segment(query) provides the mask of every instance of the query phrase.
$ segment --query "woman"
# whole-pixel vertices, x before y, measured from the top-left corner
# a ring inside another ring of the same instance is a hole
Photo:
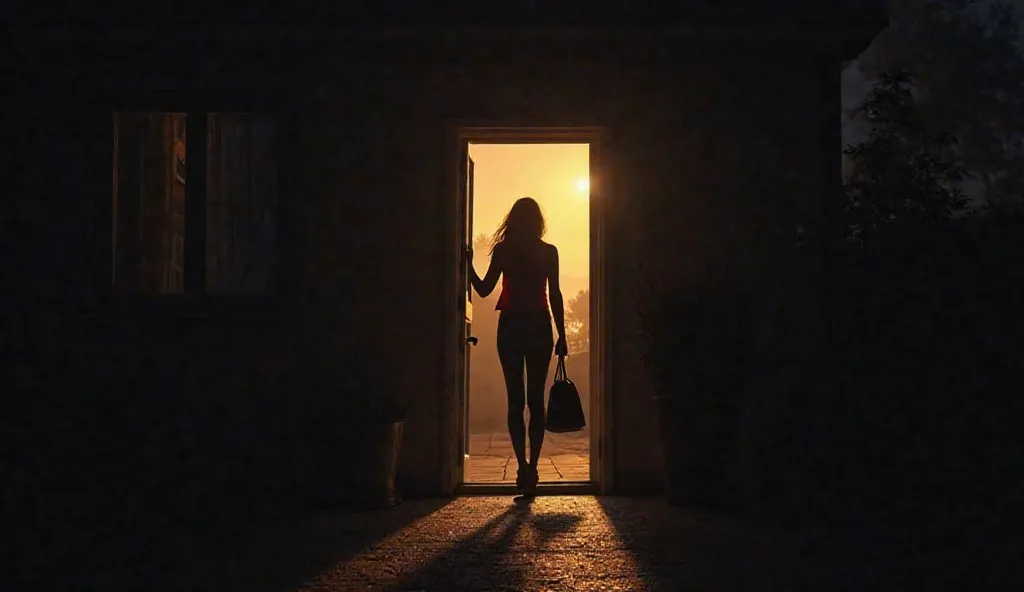
[[[553,348],[559,356],[567,355],[563,300],[559,284],[559,261],[556,247],[543,241],[545,222],[539,206],[532,198],[524,197],[517,200],[493,236],[491,247],[491,262],[483,280],[470,263],[472,286],[480,296],[486,298],[495,288],[498,278],[502,275],[502,289],[495,309],[500,310],[497,332],[497,347],[508,396],[508,428],[518,463],[517,486],[522,490],[533,491],[539,479],[537,469],[545,428],[544,390]],[[529,405],[530,415],[529,430],[530,458],[528,462],[525,454],[526,428],[523,415],[525,405]],[[557,342],[553,344],[551,324],[553,314],[558,334]],[[545,282],[547,286],[547,300],[545,296]]]

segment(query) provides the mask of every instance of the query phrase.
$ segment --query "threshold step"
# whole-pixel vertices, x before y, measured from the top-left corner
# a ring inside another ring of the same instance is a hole
[[[535,492],[537,496],[546,495],[595,495],[599,493],[599,485],[592,482],[558,482],[556,483],[539,483]],[[460,495],[516,495],[520,493],[517,487],[513,484],[468,483],[460,485],[455,492]]]

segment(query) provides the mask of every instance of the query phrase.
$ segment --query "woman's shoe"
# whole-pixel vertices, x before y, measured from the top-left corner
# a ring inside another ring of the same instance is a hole
[[[535,491],[539,481],[539,474],[537,468],[532,465],[528,465],[524,478],[524,483],[523,490],[529,494],[533,494]]]
[[[516,483],[517,488],[521,491],[524,490],[529,480],[529,465],[525,465],[519,467],[517,474]]]

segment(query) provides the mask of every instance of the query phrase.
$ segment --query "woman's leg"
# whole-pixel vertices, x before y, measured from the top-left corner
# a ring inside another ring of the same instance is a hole
[[[526,394],[524,388],[524,373],[525,355],[515,335],[514,319],[504,317],[499,319],[497,344],[499,357],[507,392],[507,424],[513,449],[520,467],[526,467],[526,427],[523,416],[526,400]]]
[[[553,352],[553,340],[551,334],[550,318],[545,317],[542,323],[538,323],[536,337],[525,355],[526,367],[526,398],[530,413],[529,427],[530,459],[531,466],[536,467],[539,460],[545,432],[545,406],[544,402],[546,381]]]

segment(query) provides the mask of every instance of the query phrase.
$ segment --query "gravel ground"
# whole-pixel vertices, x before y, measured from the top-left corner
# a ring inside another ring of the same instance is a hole
[[[966,589],[1009,589],[993,583],[993,574],[967,573],[967,580],[950,579],[942,569],[967,565],[958,556],[948,556],[943,564],[916,559],[894,547],[860,544],[847,547],[830,537],[786,534],[719,516],[675,508],[658,499],[581,496],[539,496],[529,503],[506,496],[476,496],[451,499],[407,501],[394,509],[362,512],[327,512],[288,517],[262,524],[238,523],[230,527],[170,527],[80,547],[75,557],[55,557],[24,584],[5,590],[152,591],[338,592],[367,590],[452,592],[463,591],[584,591],[595,590],[656,591],[946,590],[970,581]]]

